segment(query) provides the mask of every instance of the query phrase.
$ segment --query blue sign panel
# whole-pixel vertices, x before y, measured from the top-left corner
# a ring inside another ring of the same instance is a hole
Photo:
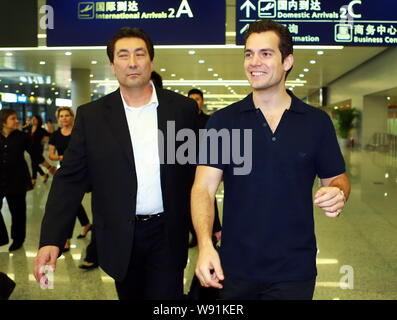
[[[108,41],[119,28],[126,26],[142,28],[149,34],[156,45],[186,45],[209,44],[225,44],[225,21],[226,9],[225,0],[137,0],[129,1],[121,0],[115,1],[93,0],[89,1],[75,0],[47,0],[47,4],[54,9],[54,29],[47,29],[47,46],[101,46],[106,45]]]
[[[286,25],[293,36],[294,44],[307,45],[333,45],[356,46],[390,46],[397,45],[397,1],[383,0],[308,0],[236,0],[236,44],[244,44],[243,35],[248,28],[249,24],[259,19],[272,19]]]

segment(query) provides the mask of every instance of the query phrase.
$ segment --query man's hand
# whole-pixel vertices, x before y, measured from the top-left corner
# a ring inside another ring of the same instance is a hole
[[[34,275],[36,279],[40,284],[42,286],[47,283],[47,279],[45,273],[45,268],[47,264],[51,271],[55,273],[57,259],[59,252],[59,248],[56,246],[45,246],[40,248],[35,259],[34,264]]]
[[[221,289],[224,287],[218,282],[224,280],[223,270],[222,270],[218,253],[213,246],[209,246],[203,249],[199,249],[199,253],[196,266],[195,273],[203,287],[212,287]]]
[[[51,166],[48,170],[52,175],[56,175],[55,174],[57,170],[58,169],[54,166]]]
[[[326,215],[333,218],[338,217],[341,212],[345,204],[346,199],[342,190],[336,187],[322,187],[316,192],[315,197],[314,204],[324,210]]]

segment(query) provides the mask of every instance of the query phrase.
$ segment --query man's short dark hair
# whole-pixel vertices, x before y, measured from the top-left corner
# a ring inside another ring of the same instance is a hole
[[[202,99],[204,99],[203,94],[203,92],[201,90],[194,88],[192,89],[188,92],[188,97],[192,94],[196,94],[200,95]]]
[[[160,88],[163,88],[163,83],[161,75],[155,71],[152,71],[151,75],[151,79],[155,85],[156,86]]]
[[[7,121],[8,117],[10,117],[12,115],[16,114],[16,111],[15,111],[11,109],[2,109],[0,112],[0,130],[3,130],[4,125]]]
[[[126,38],[139,38],[143,40],[146,44],[147,49],[152,62],[154,58],[154,48],[153,43],[151,39],[147,33],[143,29],[139,28],[123,27],[117,31],[109,41],[107,45],[107,54],[109,59],[112,64],[114,59],[114,54],[115,44],[119,39]]]
[[[278,35],[279,39],[279,49],[281,53],[282,57],[282,62],[284,62],[285,58],[291,54],[293,54],[293,45],[292,36],[288,28],[281,24],[272,20],[258,20],[258,21],[251,23],[248,29],[244,35],[244,40],[245,46],[249,36],[254,33],[260,33],[269,31],[273,31]],[[292,66],[291,69],[287,71],[286,78],[288,75],[288,73],[292,70]]]

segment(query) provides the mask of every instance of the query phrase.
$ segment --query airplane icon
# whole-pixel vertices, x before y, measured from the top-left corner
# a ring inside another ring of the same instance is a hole
[[[84,9],[80,10],[80,13],[84,13],[93,9],[93,5],[87,5]]]
[[[261,18],[272,18],[276,17],[276,1],[274,0],[260,0],[262,1],[258,1],[258,16]]]

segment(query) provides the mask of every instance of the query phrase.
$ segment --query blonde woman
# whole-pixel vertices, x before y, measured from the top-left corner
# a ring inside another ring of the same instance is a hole
[[[70,140],[74,122],[74,113],[72,109],[68,107],[61,107],[56,111],[56,115],[60,128],[51,135],[49,142],[49,159],[62,162],[64,153],[68,145]],[[91,229],[92,227],[83,206],[81,204],[76,214],[78,218],[83,229],[79,236],[76,238],[84,238]],[[70,235],[66,243],[64,248],[64,252],[70,250],[70,240],[73,234],[74,224],[71,227],[69,235]]]

